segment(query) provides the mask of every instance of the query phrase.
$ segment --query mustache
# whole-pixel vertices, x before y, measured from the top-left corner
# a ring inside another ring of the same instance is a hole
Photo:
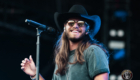
[[[73,27],[68,30],[71,31],[75,30],[80,32],[82,31],[78,28]]]

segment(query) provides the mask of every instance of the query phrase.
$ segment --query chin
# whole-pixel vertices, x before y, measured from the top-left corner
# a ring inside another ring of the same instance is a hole
[[[79,36],[76,36],[72,37],[69,38],[73,39],[79,39],[81,37]]]
[[[69,37],[68,39],[74,43],[78,42],[82,40],[82,37]]]
[[[84,38],[85,34],[86,33],[77,34],[79,35],[75,34],[77,35],[73,34],[70,34],[66,33],[66,35],[68,39],[69,40],[73,42],[78,42],[82,40]]]

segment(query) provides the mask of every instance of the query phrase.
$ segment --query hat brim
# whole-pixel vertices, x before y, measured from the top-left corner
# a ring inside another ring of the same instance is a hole
[[[79,18],[87,22],[90,26],[90,32],[92,35],[96,35],[100,28],[101,24],[101,20],[99,16],[98,15],[94,15],[90,16],[84,15],[77,13],[60,13],[56,12],[54,15],[54,18],[56,25],[60,32],[64,31],[63,30],[64,24],[66,21],[67,20],[70,18]]]

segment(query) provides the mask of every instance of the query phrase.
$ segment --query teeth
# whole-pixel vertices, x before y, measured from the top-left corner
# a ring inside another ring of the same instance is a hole
[[[74,32],[79,32],[77,31],[71,31]]]

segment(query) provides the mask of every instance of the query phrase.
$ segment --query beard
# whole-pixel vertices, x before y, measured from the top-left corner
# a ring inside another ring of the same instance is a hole
[[[74,38],[70,37],[70,36],[67,31],[65,32],[67,39],[68,37],[68,40],[72,41],[74,43],[78,42],[84,39],[84,38],[86,34],[86,32],[82,33],[82,35],[78,38]]]

